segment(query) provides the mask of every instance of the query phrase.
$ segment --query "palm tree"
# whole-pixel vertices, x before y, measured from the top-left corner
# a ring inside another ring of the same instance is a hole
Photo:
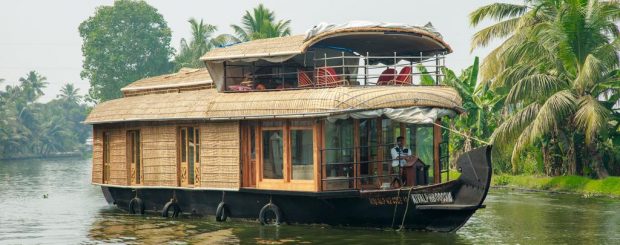
[[[47,78],[40,75],[35,71],[30,71],[25,78],[23,77],[19,79],[22,88],[25,94],[26,100],[29,102],[33,102],[37,100],[40,96],[44,95],[43,89],[45,88],[48,83],[44,81]]]
[[[230,25],[234,30],[236,35],[239,40],[244,41],[285,36],[290,35],[291,31],[289,26],[291,21],[289,20],[280,20],[275,22],[275,13],[264,7],[264,4],[259,4],[259,6],[253,9],[253,12],[247,11],[242,18],[242,26],[234,25]]]
[[[524,5],[499,3],[484,6],[470,14],[471,23],[475,26],[485,19],[498,20],[499,22],[481,30],[474,35],[471,48],[487,45],[492,39],[505,38],[505,40],[486,57],[481,68],[482,81],[490,81],[490,88],[507,94],[505,107],[512,115],[504,121],[493,134],[493,142],[502,145],[510,145],[513,141],[512,160],[514,170],[524,148],[542,139],[547,139],[551,145],[562,146],[554,149],[563,149],[566,164],[565,169],[568,174],[577,173],[577,154],[586,155],[597,154],[597,134],[606,131],[611,111],[597,99],[611,87],[617,91],[620,87],[617,82],[616,70],[620,61],[616,55],[620,43],[618,36],[620,32],[615,24],[620,17],[620,5],[616,2],[588,0],[527,0]],[[600,178],[607,175],[599,162],[593,161],[592,166]],[[589,151],[579,151],[577,145],[581,144],[580,135],[583,135],[583,140]],[[557,169],[552,174],[556,175],[560,173]]]
[[[198,59],[214,46],[211,37],[213,33],[217,30],[217,27],[206,23],[205,24],[201,18],[200,22],[193,18],[192,17],[189,21],[192,31],[192,39],[188,42],[185,38],[181,39],[179,54],[175,58],[175,69],[178,70],[184,67],[198,68],[204,65]]]
[[[60,93],[57,97],[62,100],[72,104],[77,104],[82,101],[82,96],[79,95],[79,89],[74,87],[75,86],[71,83],[66,83],[61,89]]]

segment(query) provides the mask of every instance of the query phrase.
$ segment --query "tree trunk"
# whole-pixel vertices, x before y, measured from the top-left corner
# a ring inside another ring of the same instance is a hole
[[[565,165],[567,170],[567,174],[570,175],[576,175],[577,173],[576,151],[576,142],[574,141],[574,137],[572,133],[569,133],[568,137],[568,144],[567,148],[566,161]]]
[[[542,150],[543,164],[545,173],[547,176],[551,176],[552,174],[553,167],[552,156],[550,153],[550,149],[548,144],[544,144],[543,142]]]
[[[597,178],[602,179],[608,177],[609,175],[606,169],[603,164],[603,159],[602,152],[600,152],[597,148],[597,143],[593,142],[591,142],[591,143],[588,147],[590,152],[590,156],[592,157],[591,163],[592,161],[592,167],[595,173]]]
[[[555,131],[551,133],[551,138],[549,143],[550,167],[551,176],[560,176],[562,173],[562,160],[560,156],[559,158],[560,153],[559,140],[558,141],[557,131]]]

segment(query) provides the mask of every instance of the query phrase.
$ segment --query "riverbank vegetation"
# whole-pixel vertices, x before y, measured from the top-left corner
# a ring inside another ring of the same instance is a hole
[[[84,143],[91,131],[89,126],[81,124],[89,108],[83,101],[76,88],[72,84],[68,83],[63,86],[57,98],[46,103],[40,103],[36,101],[44,94],[43,90],[47,84],[46,78],[35,71],[30,71],[27,75],[19,79],[19,85],[6,85],[5,89],[0,89],[0,159],[9,158],[35,157],[56,155],[60,153],[74,153],[84,151]]]
[[[617,54],[620,48],[618,37],[620,32],[615,24],[620,17],[620,3],[613,1],[561,0],[529,0],[522,4],[497,3],[484,6],[470,14],[471,25],[477,26],[485,20],[497,22],[478,31],[472,38],[472,48],[485,47],[494,39],[502,41],[482,61],[476,90],[483,91],[490,89],[499,100],[493,105],[503,105],[490,107],[483,123],[490,128],[496,125],[488,139],[494,146],[494,166],[498,172],[541,174],[549,176],[578,175],[601,178],[620,174],[620,115],[617,102],[620,98],[619,61]],[[478,100],[464,96],[466,103]],[[469,108],[466,118],[473,116]],[[475,128],[480,127],[468,123]]]
[[[600,195],[620,197],[620,177],[611,176],[603,179],[593,179],[581,176],[561,176],[551,177],[547,176],[519,175],[501,174],[493,176],[492,181],[492,186],[497,187],[503,187],[519,189],[538,190],[557,192],[563,192],[583,194],[587,196],[594,195]]]

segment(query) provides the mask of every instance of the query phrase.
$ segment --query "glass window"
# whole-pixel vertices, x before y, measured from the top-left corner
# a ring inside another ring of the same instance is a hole
[[[397,137],[401,135],[400,124],[399,122],[394,121],[390,119],[382,119],[382,142],[383,146],[380,148],[383,149],[383,156],[384,160],[383,164],[383,175],[387,174],[390,168],[392,160],[391,151],[392,148],[395,147]]]
[[[263,178],[268,179],[283,179],[283,147],[282,130],[262,130],[262,146],[263,152],[262,156],[263,168]]]
[[[327,177],[347,177],[352,176],[354,159],[353,121],[351,119],[347,120],[338,120],[335,122],[331,122],[327,121],[326,124],[325,142],[326,146],[324,152],[325,157],[326,173]]]
[[[376,175],[378,170],[376,168],[375,164],[378,159],[378,149],[377,120],[373,119],[360,119],[359,122],[360,162],[360,175]],[[363,182],[367,179],[362,179]]]
[[[433,151],[433,126],[426,126],[422,127],[416,127],[416,144],[415,152],[424,163],[428,165],[432,165],[434,156]]]
[[[132,171],[132,181],[136,184],[140,184],[141,180],[141,174],[140,151],[140,133],[136,130],[131,130],[133,131],[128,131],[127,135],[128,137],[127,141],[128,147],[128,154],[130,159],[130,163]]]
[[[196,163],[200,163],[200,132],[198,128],[196,128],[195,131],[195,150],[196,152],[195,157],[195,161]]]
[[[181,161],[180,165],[181,169],[181,174],[180,178],[182,183],[192,185],[196,182],[200,182],[200,173],[198,164],[200,160],[200,133],[198,128],[192,127],[181,127],[180,130],[180,155]]]
[[[187,160],[186,156],[187,148],[186,140],[187,136],[187,132],[185,128],[182,128],[181,131],[181,162],[186,162]]]
[[[314,160],[313,155],[313,129],[300,129],[298,130],[294,129],[290,131],[291,139],[291,149],[292,171],[292,175],[291,179],[304,180],[313,180],[313,164]]]

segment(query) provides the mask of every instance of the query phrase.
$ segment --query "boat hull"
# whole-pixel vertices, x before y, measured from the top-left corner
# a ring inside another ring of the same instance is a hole
[[[314,193],[270,192],[255,190],[224,191],[204,190],[142,189],[138,191],[138,195],[145,205],[145,211],[161,213],[166,203],[175,195],[182,212],[186,214],[205,217],[214,216],[219,203],[223,201],[227,207],[231,218],[257,220],[261,209],[270,202],[278,206],[281,212],[283,221],[287,223],[312,224],[326,224],[338,226],[345,226],[391,228],[400,228],[401,224],[407,229],[441,231],[454,231],[463,225],[476,210],[453,210],[449,211],[427,210],[417,210],[411,200],[407,200],[408,190],[367,193],[361,193],[357,191],[347,191],[328,193],[331,195],[314,195]],[[129,210],[129,203],[136,195],[133,189],[116,187],[102,187],[107,199],[123,210]]]
[[[315,192],[280,191],[255,189],[223,190],[214,190],[179,188],[144,188],[113,186],[101,186],[107,202],[129,211],[132,198],[138,197],[144,203],[145,211],[161,213],[167,203],[175,199],[183,214],[206,217],[214,216],[220,203],[224,202],[230,218],[257,220],[262,209],[268,204],[276,205],[281,213],[281,221],[288,223],[313,224],[326,224],[340,226],[373,227],[382,228],[398,228],[447,232],[455,231],[464,225],[467,221],[482,205],[489,188],[491,174],[490,147],[483,147],[467,153],[457,160],[457,167],[463,172],[458,179],[441,184],[417,187],[386,190],[370,190],[366,191],[354,190]]]

